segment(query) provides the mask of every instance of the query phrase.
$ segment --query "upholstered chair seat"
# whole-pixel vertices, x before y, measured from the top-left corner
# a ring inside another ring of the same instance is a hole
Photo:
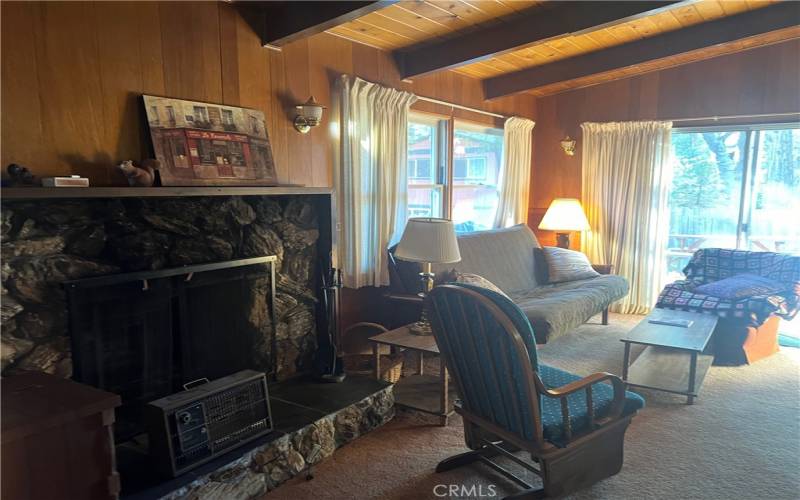
[[[561,445],[564,435],[564,426],[561,407],[559,400],[548,398],[541,398],[542,421],[544,438],[556,445]],[[585,391],[581,391],[567,396],[571,432],[582,433],[590,429],[590,422],[588,414]],[[548,389],[554,389],[581,380],[580,376],[540,363],[538,373],[544,384]],[[605,383],[592,384],[592,394],[593,412],[596,418],[606,417],[611,408],[614,396],[612,387]],[[644,406],[644,399],[637,394],[626,391],[622,415],[630,415],[635,413]]]

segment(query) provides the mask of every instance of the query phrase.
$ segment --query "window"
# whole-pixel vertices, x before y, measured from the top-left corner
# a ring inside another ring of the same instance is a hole
[[[477,126],[456,121],[454,132],[453,163],[454,167],[453,178],[453,204],[452,219],[460,231],[474,231],[492,229],[498,202],[498,184],[503,144],[503,130]]]
[[[432,177],[431,162],[430,158],[418,158],[416,159],[409,159],[408,177],[410,182],[424,180],[428,179]]]
[[[194,106],[193,108],[194,120],[197,122],[208,122],[208,112],[206,107],[198,106]]]
[[[449,217],[454,220],[458,233],[490,229],[493,225],[498,199],[497,186],[503,146],[503,130],[429,117],[425,115],[412,113],[409,120],[408,133],[408,188],[409,194],[408,217]],[[446,183],[450,176],[448,170],[450,156],[452,156],[452,183]],[[452,144],[449,143],[449,126],[453,126]]]
[[[256,117],[251,115],[249,118],[251,133],[254,135],[260,135],[260,130],[259,121]]]
[[[157,126],[160,124],[159,112],[157,106],[154,105],[150,107],[151,115],[152,119],[151,122],[152,123]]]
[[[446,129],[446,122],[421,116],[415,116],[408,124],[408,217],[442,217],[444,213],[444,179],[443,175],[444,169],[439,162],[445,157],[440,152],[440,147],[443,143],[441,137]]]
[[[231,125],[234,123],[233,114],[233,110],[223,109],[222,112],[222,120],[223,124],[227,125]]]
[[[212,165],[216,163],[216,157],[214,151],[214,147],[212,141],[205,139],[201,139],[197,142],[200,161],[203,164]]]
[[[800,127],[780,125],[756,127],[735,127],[675,130],[672,139],[673,180],[669,197],[670,227],[667,255],[669,278],[680,279],[681,271],[695,250],[707,247],[719,247],[760,251],[773,251],[800,254],[800,226],[795,218],[800,211]]]

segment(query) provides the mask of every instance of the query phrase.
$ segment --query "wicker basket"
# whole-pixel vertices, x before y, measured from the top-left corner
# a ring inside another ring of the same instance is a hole
[[[349,374],[370,376],[374,375],[374,356],[366,354],[350,354],[343,357],[345,372]],[[391,355],[381,355],[381,369],[380,378],[391,383],[396,383],[400,378],[402,373],[404,358],[403,352]]]
[[[369,354],[372,349],[372,344],[368,338],[389,331],[384,326],[376,323],[361,322],[352,325],[343,332],[343,362],[346,374],[374,376],[374,354]],[[404,358],[403,353],[381,354],[381,369],[380,378],[391,383],[397,382],[401,378]]]

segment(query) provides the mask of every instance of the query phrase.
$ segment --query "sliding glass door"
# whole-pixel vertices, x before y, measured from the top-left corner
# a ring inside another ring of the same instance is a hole
[[[710,247],[800,253],[800,128],[796,125],[688,129],[675,129],[673,133],[673,179],[669,198],[670,218],[670,232],[667,251],[667,271],[670,281],[682,277],[681,271],[695,250]]]
[[[745,241],[745,247],[751,250],[772,251],[800,254],[800,128],[788,129],[758,130],[753,132],[752,138],[754,142],[753,175],[749,182],[749,193],[743,229]]]

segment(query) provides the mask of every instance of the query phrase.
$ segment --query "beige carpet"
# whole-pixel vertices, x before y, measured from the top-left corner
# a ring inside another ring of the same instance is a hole
[[[648,406],[634,419],[626,435],[624,467],[619,474],[571,497],[578,499],[800,499],[800,349],[787,349],[750,367],[711,367],[695,406],[683,405],[684,398],[642,390]],[[436,475],[433,467],[442,459],[465,450],[460,418],[453,418],[447,427],[432,426],[420,415],[403,411],[390,423],[344,447],[314,469],[314,480],[295,479],[267,495],[266,499],[435,499],[435,485],[467,485],[466,493],[446,498],[498,498],[518,490],[481,463]],[[598,370],[621,374],[622,343],[618,341],[620,334],[637,323],[641,317],[612,315],[611,325],[588,324],[542,348],[540,355],[544,362],[584,375]],[[524,477],[534,485],[538,482],[534,475],[524,471]],[[469,486],[475,486],[475,494],[469,494]]]

